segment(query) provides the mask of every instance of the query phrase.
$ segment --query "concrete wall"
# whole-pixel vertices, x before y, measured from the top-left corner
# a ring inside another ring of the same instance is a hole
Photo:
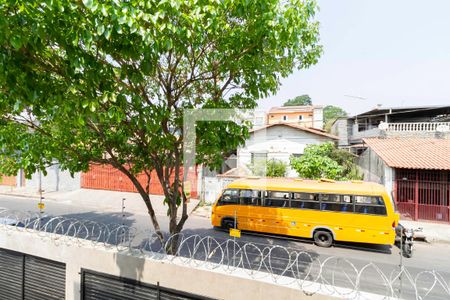
[[[59,169],[59,164],[56,164],[47,168],[47,176],[41,175],[42,184],[42,188],[45,192],[64,191],[70,191],[79,189],[81,185],[80,178],[80,173],[75,173],[73,178],[68,171],[63,171]],[[25,180],[25,185],[27,188],[39,190],[39,173],[34,173],[31,178]]]
[[[413,138],[435,138],[446,139],[450,139],[450,132],[439,132],[409,131],[411,132],[405,131],[386,131],[385,133],[387,137],[392,137]]]
[[[237,269],[232,274],[226,273],[222,268],[209,269],[198,267],[192,267],[168,260],[168,257],[158,256],[151,257],[140,255],[130,255],[130,253],[122,253],[116,249],[108,249],[101,246],[92,247],[90,243],[82,245],[74,239],[68,238],[57,243],[52,239],[50,234],[38,233],[31,231],[9,231],[2,228],[0,232],[0,248],[7,249],[61,262],[66,263],[66,300],[80,300],[80,287],[81,279],[80,272],[82,268],[112,275],[136,280],[155,285],[159,282],[162,287],[168,288],[217,299],[287,299],[299,299],[305,297],[311,300],[322,299],[335,299],[330,296],[316,293],[308,297],[298,288],[298,284],[287,283],[283,278],[278,278],[278,285],[272,282],[270,276],[258,277],[263,279],[252,279],[245,271]],[[305,284],[312,291],[316,290],[317,286]]]
[[[360,156],[358,159],[358,165],[364,176],[364,180],[379,183],[385,186],[389,194],[393,191],[393,183],[395,176],[395,170],[386,165],[384,161],[370,148],[367,148]]]
[[[349,129],[348,121],[345,117],[340,119],[336,120],[332,126],[330,132],[335,135],[339,137],[338,146],[341,147],[345,147],[349,145],[349,138],[348,134],[349,132],[348,127]]]

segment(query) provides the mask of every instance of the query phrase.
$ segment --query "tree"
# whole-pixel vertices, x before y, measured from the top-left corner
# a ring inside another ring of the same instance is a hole
[[[269,1],[162,0],[102,1],[93,0],[73,1],[54,0],[50,1],[0,1],[0,159],[0,173],[15,174],[22,167],[29,176],[57,159],[61,167],[71,172],[86,171],[91,163],[110,164],[128,177],[141,195],[156,232],[164,239],[149,196],[150,172],[155,171],[163,189],[169,217],[169,230],[171,234],[180,232],[187,218],[186,205],[182,176],[183,116],[184,109],[217,108],[255,108],[257,100],[278,90],[280,78],[289,75],[296,68],[306,68],[316,63],[321,52],[318,42],[318,24],[314,20],[316,5],[313,0]],[[227,122],[199,122],[196,127],[197,162],[212,166],[220,165],[224,153],[243,143],[248,135],[248,126]],[[144,185],[136,179],[139,173],[146,173],[148,181]],[[182,217],[177,219],[178,207],[182,207]]]
[[[269,159],[271,160],[258,160],[254,162],[248,166],[251,171],[252,171],[252,175],[258,176],[279,177],[285,177],[286,175],[287,168],[287,164],[282,161],[274,159]]]
[[[312,105],[312,101],[310,97],[310,96],[305,94],[305,95],[298,96],[292,99],[290,99],[283,104],[283,106],[301,106]]]
[[[324,125],[325,130],[329,131],[330,130],[332,125],[336,120],[337,119],[343,117],[347,117],[347,112],[341,108],[336,106],[330,105],[328,105],[324,107],[323,112]]]
[[[311,179],[316,179],[325,178],[339,180],[346,180],[361,179],[362,177],[359,173],[352,154],[347,151],[337,148],[332,142],[315,145],[309,145],[305,148],[304,153],[301,157],[291,157],[290,167],[297,172],[300,177]]]

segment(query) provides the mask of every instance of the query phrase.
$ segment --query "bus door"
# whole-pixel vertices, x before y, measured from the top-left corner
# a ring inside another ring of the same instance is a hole
[[[291,193],[283,191],[263,191],[263,197],[262,222],[260,222],[262,230],[272,233],[281,234],[289,234],[289,222],[290,224],[289,213]]]
[[[354,208],[353,222],[352,226],[353,232],[353,236],[348,238],[351,241],[368,243],[389,244],[392,223],[387,216],[386,207],[382,198],[378,196],[353,196]]]
[[[241,188],[239,196],[240,200],[239,213],[238,212],[239,218],[238,223],[240,229],[247,230],[257,231],[260,222],[261,216],[261,196],[262,192],[258,190],[242,189]]]

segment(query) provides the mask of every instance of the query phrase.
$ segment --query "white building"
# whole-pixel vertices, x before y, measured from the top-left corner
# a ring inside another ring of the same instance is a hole
[[[256,159],[265,159],[267,160],[274,159],[282,161],[289,165],[290,157],[302,155],[306,146],[313,144],[319,144],[338,140],[338,137],[327,133],[321,130],[315,129],[288,123],[278,123],[264,126],[255,130],[251,131],[250,136],[245,145],[237,150],[237,167],[245,168],[249,165]],[[296,177],[297,175],[295,171],[288,169],[288,177]]]

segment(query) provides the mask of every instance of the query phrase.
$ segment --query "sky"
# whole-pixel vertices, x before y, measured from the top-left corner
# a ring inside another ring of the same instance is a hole
[[[351,115],[370,110],[380,104],[384,107],[397,106],[440,105],[445,104],[450,105],[450,1],[444,0],[318,0],[320,10],[316,17],[320,24],[320,34],[324,52],[316,65],[304,70],[296,71],[287,78],[282,79],[282,85],[278,93],[259,102],[259,108],[266,110],[273,106],[281,106],[285,100],[304,94],[310,95],[314,104],[341,106]],[[347,97],[346,95],[365,98]]]

